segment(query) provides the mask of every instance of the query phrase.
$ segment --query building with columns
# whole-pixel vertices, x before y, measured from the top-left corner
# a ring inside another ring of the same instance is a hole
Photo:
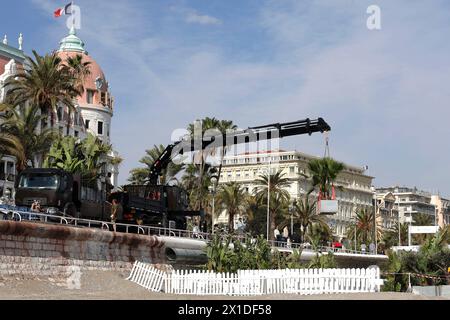
[[[417,188],[394,186],[396,187],[377,188],[377,195],[391,194],[394,199],[396,208],[397,208],[400,222],[404,223],[409,219],[414,220],[414,216],[419,213],[429,215],[434,224],[443,227],[450,223],[450,201],[438,195],[433,195],[432,193],[420,190]]]
[[[291,183],[288,189],[292,201],[303,197],[311,188],[311,180],[305,177],[309,175],[307,167],[308,162],[313,159],[317,159],[317,157],[296,151],[280,151],[282,150],[257,153],[252,153],[230,156],[226,156],[223,163],[223,167],[221,175],[220,182],[222,184],[234,181],[241,183],[249,193],[253,193],[255,188],[255,181],[269,170],[269,162],[271,162],[270,169],[272,174],[281,169]],[[337,187],[342,186],[342,190],[336,189],[336,196],[339,203],[339,209],[336,215],[327,216],[329,224],[337,237],[345,237],[347,228],[351,223],[357,211],[362,210],[373,210],[373,203],[374,193],[372,189],[372,183],[373,177],[366,175],[364,169],[346,164],[343,172],[339,175],[335,184]],[[218,218],[218,223],[226,223],[227,219],[226,210]],[[313,192],[312,195],[317,198],[317,193]]]
[[[8,78],[15,75],[22,70],[23,70],[26,58],[22,49],[23,41],[22,35],[20,33],[17,43],[17,48],[10,43],[6,35],[4,37],[0,45],[0,104],[4,101],[7,91],[7,89],[4,84]],[[5,195],[9,197],[13,194],[14,188],[14,184],[16,173],[16,158],[9,156],[5,156],[0,159],[0,197]]]
[[[378,193],[377,191],[376,197],[377,205],[376,203],[377,219],[377,224],[382,227],[383,230],[388,230],[394,228],[395,224],[399,221],[399,212],[395,202],[396,198],[393,193],[389,192],[383,193]]]

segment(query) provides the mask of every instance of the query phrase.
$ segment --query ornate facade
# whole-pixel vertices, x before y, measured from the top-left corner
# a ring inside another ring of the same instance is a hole
[[[253,193],[255,186],[255,182],[261,174],[265,174],[269,169],[269,162],[271,162],[270,167],[272,174],[281,169],[291,183],[288,189],[292,200],[302,198],[311,188],[311,180],[305,177],[308,173],[307,165],[309,161],[316,158],[316,157],[295,151],[271,151],[273,152],[247,154],[234,156],[227,156],[224,160],[220,182],[223,183],[234,181],[241,183],[249,193]],[[337,187],[341,186],[342,190],[336,189],[336,196],[339,203],[339,209],[336,215],[326,217],[336,237],[345,237],[347,227],[351,224],[357,210],[373,210],[373,201],[374,193],[372,189],[372,183],[373,177],[366,175],[364,169],[355,166],[345,165],[345,169],[338,177],[336,184]],[[226,223],[227,219],[226,212],[223,212],[219,218],[218,222]],[[312,193],[313,196],[317,198],[317,193]]]
[[[64,136],[73,136],[81,139],[85,138],[88,132],[96,136],[105,143],[111,144],[111,136],[114,99],[109,89],[109,85],[103,72],[99,65],[86,51],[84,42],[78,37],[73,27],[67,36],[61,40],[57,54],[63,61],[70,57],[82,55],[82,62],[89,62],[89,69],[90,73],[84,80],[84,93],[74,101],[75,112],[70,112],[64,107],[59,107],[55,116],[55,128]],[[23,39],[21,34],[19,40],[19,48],[17,49],[9,45],[6,37],[0,45],[0,103],[4,101],[8,89],[4,85],[5,80],[26,69],[26,57],[22,49]],[[11,157],[4,157],[0,163],[0,193],[3,194],[3,189],[7,190],[9,195],[13,193],[15,174],[15,159]],[[108,156],[110,160],[106,169],[109,176],[110,183],[117,188],[119,171],[118,164],[112,160],[119,155],[114,151]]]
[[[0,103],[4,102],[5,97],[8,89],[4,85],[6,80],[10,77],[15,75],[23,69],[26,58],[22,50],[23,38],[21,34],[18,39],[18,48],[11,46],[8,42],[7,35],[0,44]],[[7,156],[0,159],[0,197],[4,196],[11,197],[14,190],[14,184],[16,173],[16,158],[9,156]]]

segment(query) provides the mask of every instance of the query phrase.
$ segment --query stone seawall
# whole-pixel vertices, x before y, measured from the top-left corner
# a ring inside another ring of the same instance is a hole
[[[155,236],[148,236],[110,232],[97,229],[79,228],[56,225],[8,221],[0,221],[0,277],[6,278],[8,277],[33,278],[37,277],[66,278],[75,270],[112,270],[128,272],[136,260],[153,264],[163,264],[167,263],[164,247],[164,240]]]

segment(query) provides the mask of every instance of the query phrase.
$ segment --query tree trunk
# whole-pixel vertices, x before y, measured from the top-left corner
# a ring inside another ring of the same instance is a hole
[[[228,214],[228,224],[229,234],[231,234],[234,230],[234,213],[233,211],[229,211]]]
[[[270,219],[269,238],[270,239],[273,241],[276,241],[274,233],[274,231],[276,227],[276,215],[275,217],[276,212],[272,211],[270,211]]]

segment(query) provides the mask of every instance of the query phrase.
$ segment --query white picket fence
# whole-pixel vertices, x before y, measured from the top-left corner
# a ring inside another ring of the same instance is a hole
[[[136,261],[133,267],[130,275],[127,279],[151,291],[157,292],[161,292],[167,276],[167,273],[157,269],[150,265]]]
[[[219,295],[242,296],[251,296],[277,294],[299,294],[303,295],[320,294],[370,292],[379,292],[383,281],[380,277],[380,268],[356,269],[298,269],[276,270],[240,270],[237,274],[225,273],[216,273],[198,270],[193,271],[187,270],[177,270],[163,276],[159,273],[146,273],[133,268],[130,278],[143,287],[155,291],[162,290],[161,277],[164,282],[164,291],[169,294],[190,295]],[[149,283],[159,283],[159,286],[149,286]]]

